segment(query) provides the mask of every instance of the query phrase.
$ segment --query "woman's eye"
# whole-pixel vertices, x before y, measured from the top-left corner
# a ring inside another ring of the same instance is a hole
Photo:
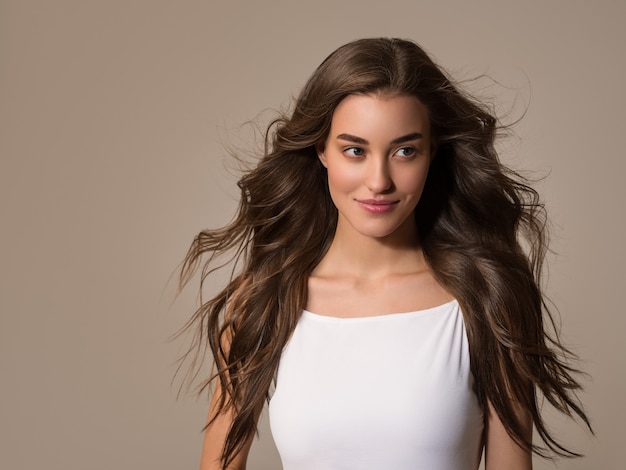
[[[365,153],[363,149],[358,147],[351,147],[344,150],[344,152],[349,156],[356,157],[361,156]]]
[[[415,155],[416,151],[416,149],[412,147],[403,147],[396,151],[395,155],[402,157],[411,157]]]

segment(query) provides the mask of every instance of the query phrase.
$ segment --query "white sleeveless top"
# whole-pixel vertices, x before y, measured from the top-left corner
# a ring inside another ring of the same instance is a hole
[[[419,311],[370,317],[344,318],[324,316],[305,311],[283,352],[276,379],[276,387],[269,406],[270,426],[285,470],[465,470],[478,468],[482,444],[483,415],[472,388],[468,343],[461,311],[457,300],[440,306]]]

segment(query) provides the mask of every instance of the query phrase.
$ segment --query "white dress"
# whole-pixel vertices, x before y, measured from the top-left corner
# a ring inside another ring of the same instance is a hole
[[[269,406],[271,430],[285,470],[477,470],[480,458],[483,427],[483,414],[472,388],[468,343],[461,311],[457,300],[439,306],[419,311],[370,317],[342,318],[323,316],[305,310],[283,352],[276,379],[276,387]]]

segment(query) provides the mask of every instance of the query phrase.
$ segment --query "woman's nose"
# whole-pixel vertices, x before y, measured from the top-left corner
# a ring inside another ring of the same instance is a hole
[[[365,181],[365,186],[373,193],[383,193],[389,191],[392,186],[392,179],[390,174],[389,163],[386,158],[372,158],[368,161],[367,165]]]

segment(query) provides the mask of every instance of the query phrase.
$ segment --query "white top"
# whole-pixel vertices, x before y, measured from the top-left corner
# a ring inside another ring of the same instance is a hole
[[[480,459],[483,425],[483,415],[472,388],[468,343],[461,311],[457,300],[440,306],[415,312],[353,318],[340,318],[320,315],[305,311],[283,352],[269,409],[271,430],[285,470],[460,470],[477,469]]]

